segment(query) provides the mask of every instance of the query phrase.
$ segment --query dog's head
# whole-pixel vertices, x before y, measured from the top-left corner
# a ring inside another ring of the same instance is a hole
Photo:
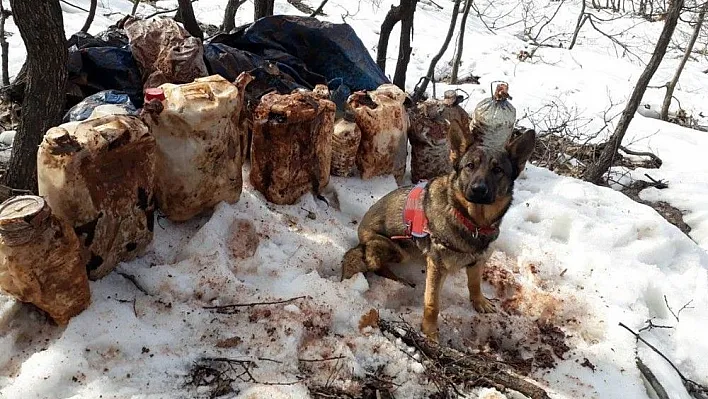
[[[511,195],[514,182],[521,172],[533,152],[535,144],[535,134],[534,130],[528,130],[520,136],[509,140],[503,149],[491,148],[480,146],[471,146],[465,150],[453,165],[456,189],[462,194],[467,201],[478,204],[493,204],[498,198]]]

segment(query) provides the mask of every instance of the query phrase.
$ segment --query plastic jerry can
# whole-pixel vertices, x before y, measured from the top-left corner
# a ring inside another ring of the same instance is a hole
[[[400,185],[405,173],[407,153],[407,133],[409,125],[409,118],[404,106],[406,94],[396,86],[391,84],[384,84],[375,90],[368,92],[355,92],[349,97],[348,102],[354,113],[357,124],[361,131],[361,140],[356,160],[357,166],[363,179],[367,179],[384,175],[393,175]]]
[[[345,112],[343,117],[335,122],[332,140],[332,153],[331,174],[335,176],[348,177],[353,175],[356,170],[356,157],[361,139],[361,131],[355,121],[353,113],[349,112]]]
[[[240,147],[243,126],[241,118],[245,86],[253,79],[249,74],[241,73],[234,84],[218,75],[200,78],[189,84],[164,84],[159,87],[164,93],[161,109],[143,117],[157,142],[155,185],[158,207],[171,220],[177,222],[185,221],[213,208],[218,202],[236,203],[240,198],[242,187],[242,155]]]
[[[418,104],[409,111],[411,126],[409,130],[409,139],[411,146],[411,180],[415,183],[449,173],[452,169],[449,155],[450,149],[448,138],[449,122],[444,118],[445,104],[440,100],[430,99]]]
[[[123,115],[108,115],[102,117],[64,124],[49,130],[39,148],[37,161],[39,194],[43,196],[56,215],[68,221],[83,244],[87,260],[86,266],[90,280],[98,279],[110,273],[119,262],[132,260],[143,252],[153,239],[154,209],[155,139],[148,133],[148,128],[138,117]]]
[[[294,204],[301,196],[309,191],[318,193],[328,185],[332,158],[332,136],[334,129],[335,104],[320,93],[299,90],[289,94],[270,93],[263,96],[254,113],[253,134],[251,148],[251,161],[250,180],[253,185],[270,202],[281,205]]]
[[[36,196],[15,196],[0,204],[0,289],[21,301],[31,303],[47,313],[58,325],[65,325],[73,317],[87,308],[90,303],[90,290],[80,243],[71,226],[65,221],[53,215],[49,206],[43,198]]]

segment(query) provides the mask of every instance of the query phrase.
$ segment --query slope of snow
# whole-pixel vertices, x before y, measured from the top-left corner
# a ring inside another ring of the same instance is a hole
[[[307,194],[294,206],[269,205],[247,182],[237,205],[219,204],[212,214],[177,226],[160,219],[153,247],[144,258],[119,266],[119,272],[132,276],[137,286],[116,272],[92,285],[92,306],[62,330],[49,325],[40,315],[0,295],[0,398],[199,397],[208,393],[187,383],[196,362],[205,356],[254,361],[251,373],[256,382],[293,384],[273,385],[236,381],[239,397],[308,398],[306,383],[347,387],[355,379],[380,368],[397,383],[396,398],[427,397],[436,387],[423,375],[419,354],[367,327],[360,329],[361,317],[376,308],[383,318],[403,318],[417,326],[421,318],[424,276],[419,261],[394,270],[417,284],[416,289],[374,276],[339,282],[339,262],[344,251],[356,243],[356,225],[370,205],[396,186],[391,177],[369,180],[331,178],[341,207],[338,211]],[[654,324],[675,327],[646,331],[641,334],[661,349],[689,378],[708,385],[708,341],[700,334],[708,328],[708,205],[701,195],[707,192],[708,166],[700,161],[708,135],[636,115],[625,141],[637,150],[652,149],[665,161],[661,169],[632,171],[636,179],[646,174],[670,181],[668,190],[645,189],[642,198],[667,201],[683,210],[696,244],[649,207],[635,203],[622,194],[529,166],[516,187],[514,203],[504,222],[483,286],[486,295],[497,299],[498,314],[478,315],[469,304],[464,273],[449,277],[442,294],[441,340],[461,350],[481,348],[502,355],[536,359],[531,376],[544,383],[554,398],[650,398],[634,362],[637,354],[652,368],[673,398],[688,398],[675,371],[619,326],[619,321],[637,330],[653,317]],[[531,19],[554,13],[558,3],[526,2],[526,8],[504,1],[494,3],[486,14],[503,16],[495,24],[507,27],[492,35],[475,15],[469,16],[462,74],[482,75],[481,85],[460,85],[471,96],[465,105],[468,110],[489,93],[490,81],[508,80],[521,124],[544,126],[551,116],[546,105],[554,103],[578,116],[583,131],[609,133],[616,119],[604,130],[603,113],[618,115],[643,67],[636,57],[618,58],[610,42],[584,27],[575,49],[541,48],[531,61],[520,62],[515,57],[527,44],[517,38],[524,25],[516,23],[524,9]],[[445,36],[452,2],[439,2],[445,10],[423,1],[418,8],[407,86],[411,91]],[[392,2],[330,0],[324,10],[329,21],[350,23],[374,55],[380,23]],[[632,44],[634,52],[645,61],[662,25],[625,18],[604,26]],[[685,110],[697,115],[705,103],[708,84],[698,62],[689,62],[676,94]],[[538,38],[567,44],[579,10],[577,2],[568,2]],[[119,18],[133,7],[128,0],[102,0],[90,34],[99,32]],[[201,21],[220,25],[225,1],[201,0],[194,3],[196,16]],[[22,43],[13,23],[9,20],[11,75],[18,71],[24,58]],[[278,300],[300,298],[277,305],[242,307],[235,314],[220,314],[204,307]],[[81,28],[86,13],[62,3],[67,34]],[[670,78],[680,53],[670,53],[651,84],[658,85]],[[252,221],[258,244],[253,257],[240,258],[256,240],[232,225]],[[549,344],[539,324],[562,329],[560,347]],[[392,74],[398,50],[396,27],[389,47],[387,73]],[[253,3],[245,2],[238,11],[237,24],[251,20]],[[454,41],[438,66],[438,74],[447,72],[454,50]],[[541,367],[539,355],[555,349],[563,358],[550,354],[554,368]],[[662,90],[650,89],[644,101],[661,103]],[[472,397],[505,397],[488,389],[471,391]],[[286,2],[277,1],[276,12],[300,14]],[[675,312],[691,300],[677,322],[667,305]],[[177,1],[157,1],[158,7],[174,8]],[[87,9],[89,0],[75,0],[71,3]],[[149,14],[154,8],[143,4],[138,13]],[[438,94],[450,87],[439,83]]]

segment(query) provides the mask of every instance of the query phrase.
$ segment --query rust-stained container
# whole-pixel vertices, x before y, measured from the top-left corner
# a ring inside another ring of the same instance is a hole
[[[373,91],[353,93],[347,100],[355,115],[356,122],[361,131],[361,140],[356,160],[357,166],[363,179],[392,174],[398,183],[402,183],[405,172],[407,153],[407,134],[409,123],[409,118],[404,106],[406,94],[396,86],[391,84],[385,84]]]
[[[354,115],[351,111],[347,110],[342,118],[336,121],[334,125],[334,130],[332,138],[332,153],[331,174],[335,176],[348,177],[353,175],[356,171],[356,157],[361,139],[361,131],[356,123]]]
[[[453,164],[458,157],[462,155],[461,152],[471,145],[473,141],[470,128],[470,119],[469,115],[460,105],[464,97],[459,95],[453,90],[447,90],[443,102],[445,106],[443,112],[443,116],[448,122],[447,138],[450,149],[450,160]]]
[[[80,243],[71,226],[65,221],[53,215],[49,206],[41,196],[18,196],[11,198],[0,204],[0,288],[22,302],[31,303],[47,313],[58,325],[65,325],[73,317],[87,308],[90,303],[90,290]]]
[[[197,79],[191,83],[181,85],[165,84],[160,86],[164,93],[165,99],[161,101],[162,109],[144,117],[157,141],[155,185],[158,207],[171,220],[177,222],[185,221],[211,209],[220,202],[235,203],[240,199],[242,188],[242,159],[241,146],[243,123],[241,116],[245,86],[253,79],[247,73],[242,73],[233,84],[217,74]]]
[[[39,148],[37,161],[39,194],[44,197],[55,215],[65,220],[73,227],[83,246],[89,278],[95,280],[105,276],[113,270],[119,262],[132,260],[143,252],[153,239],[154,209],[155,139],[149,134],[148,127],[137,117],[122,115],[109,115],[79,122],[71,122],[49,129]]]
[[[262,98],[254,113],[253,134],[251,148],[251,161],[250,180],[254,187],[263,194],[268,201],[277,204],[293,204],[304,194],[309,191],[317,193],[328,184],[332,157],[332,137],[334,126],[335,103],[312,92],[296,91],[290,94],[269,93]]]
[[[411,178],[413,183],[449,173],[452,169],[449,155],[450,149],[447,136],[449,124],[443,115],[446,107],[442,101],[431,99],[417,105],[409,110],[411,126],[409,130],[409,138],[411,145]]]

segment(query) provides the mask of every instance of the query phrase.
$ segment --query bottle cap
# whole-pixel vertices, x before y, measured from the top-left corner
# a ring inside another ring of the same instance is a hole
[[[144,90],[144,102],[148,102],[154,99],[161,101],[164,101],[166,97],[165,96],[164,91],[160,88],[149,88]]]
[[[0,233],[10,245],[18,245],[26,242],[34,236],[34,230],[45,222],[52,212],[42,197],[30,195],[14,196],[0,204]]]

